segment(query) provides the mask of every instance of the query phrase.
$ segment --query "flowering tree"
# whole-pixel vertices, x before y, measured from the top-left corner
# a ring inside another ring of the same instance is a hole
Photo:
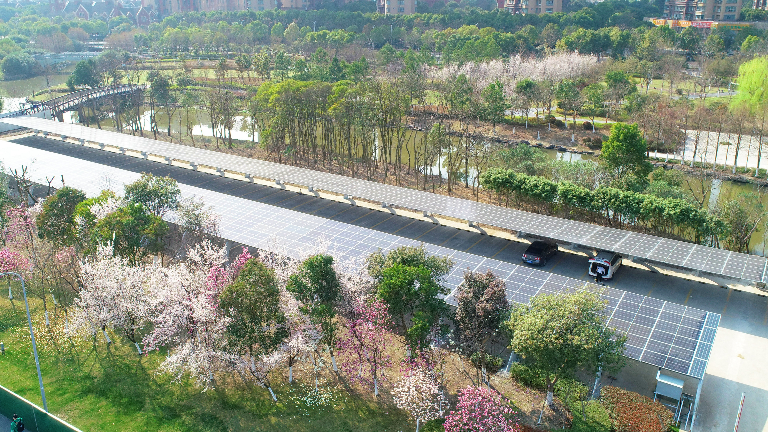
[[[378,389],[379,379],[386,379],[385,370],[391,366],[391,358],[385,351],[391,343],[390,331],[391,323],[386,304],[378,300],[368,304],[359,304],[355,309],[355,318],[348,321],[348,334],[339,340],[338,348],[343,357],[342,366],[352,382],[360,382],[374,386],[374,395],[378,397]]]
[[[80,276],[82,287],[76,300],[69,331],[73,333],[85,330],[91,334],[111,328],[120,329],[129,340],[134,343],[140,352],[135,332],[146,324],[149,314],[149,300],[147,294],[147,282],[156,279],[151,273],[158,269],[153,266],[133,266],[128,263],[127,259],[114,255],[110,246],[99,247],[96,256],[81,262]],[[109,342],[108,335],[104,334]]]
[[[24,266],[16,268],[21,270],[27,284],[27,291],[43,300],[43,308],[48,324],[48,295],[59,293],[61,280],[59,273],[60,267],[56,265],[56,256],[62,251],[50,241],[40,238],[35,220],[42,209],[42,205],[37,205],[31,208],[23,206],[11,207],[6,210],[6,222],[2,232],[2,239],[8,251],[13,252],[18,259],[24,260]]]
[[[422,422],[429,421],[441,417],[449,405],[441,388],[428,371],[420,369],[416,369],[407,374],[394,386],[393,397],[397,407],[406,411],[416,420],[416,432],[418,432]]]
[[[16,272],[26,270],[29,268],[29,261],[24,256],[17,252],[10,250],[7,248],[3,248],[0,252],[0,272]]]
[[[499,393],[484,387],[474,387],[470,386],[461,391],[455,410],[450,412],[446,418],[444,426],[446,432],[516,432],[520,430],[514,411],[508,401]]]
[[[161,366],[161,370],[171,373],[179,379],[187,373],[207,389],[214,385],[214,373],[230,366],[235,360],[227,350],[225,331],[229,320],[218,307],[218,296],[222,288],[238,269],[232,265],[229,272],[222,267],[226,260],[226,249],[213,246],[210,242],[204,241],[190,250],[185,261],[152,272],[153,279],[148,282],[150,289],[152,331],[143,338],[147,350],[168,347],[169,354]]]
[[[317,349],[322,335],[317,326],[313,324],[310,317],[301,312],[299,303],[294,298],[289,298],[284,301],[285,307],[284,307],[287,320],[287,327],[289,334],[286,340],[279,348],[283,352],[289,368],[289,383],[293,382],[293,366],[298,360],[307,356],[312,356]],[[315,376],[317,373],[318,365],[316,356],[313,356],[315,367]],[[317,385],[317,376],[314,377]]]
[[[485,347],[489,339],[499,333],[500,326],[509,307],[509,303],[506,298],[505,283],[490,271],[486,273],[466,272],[464,276],[464,282],[460,287],[456,295],[457,305],[455,319],[459,332],[459,340],[462,348],[468,356],[478,352],[479,370],[486,371],[487,356]]]

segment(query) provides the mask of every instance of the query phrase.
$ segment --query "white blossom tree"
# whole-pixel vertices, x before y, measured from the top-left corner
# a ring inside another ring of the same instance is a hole
[[[406,411],[413,417],[416,422],[416,432],[418,432],[422,423],[442,417],[449,406],[448,402],[441,388],[431,374],[419,368],[411,371],[398,381],[393,390],[393,397],[397,407]]]

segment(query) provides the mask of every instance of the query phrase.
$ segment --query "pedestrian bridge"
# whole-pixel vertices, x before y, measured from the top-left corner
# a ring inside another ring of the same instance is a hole
[[[98,99],[115,95],[126,94],[144,90],[147,87],[143,85],[124,84],[114,86],[86,89],[66,94],[49,100],[38,102],[34,102],[29,106],[19,110],[0,115],[0,119],[13,118],[27,116],[49,119],[56,118],[60,121],[63,121],[62,116],[64,112],[76,109],[93,101]]]

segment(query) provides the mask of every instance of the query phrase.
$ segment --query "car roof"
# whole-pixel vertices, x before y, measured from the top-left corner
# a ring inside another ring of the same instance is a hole
[[[617,254],[613,252],[608,252],[602,251],[598,253],[594,259],[610,261],[614,258]]]
[[[554,245],[554,242],[542,240],[536,240],[532,242],[529,247],[533,247],[534,246],[538,247],[542,247]]]

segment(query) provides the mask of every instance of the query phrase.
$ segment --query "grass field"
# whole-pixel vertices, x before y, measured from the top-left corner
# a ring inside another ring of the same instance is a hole
[[[377,400],[368,389],[350,385],[344,376],[325,368],[320,380],[319,391],[315,392],[310,367],[299,367],[293,372],[297,378],[292,385],[287,383],[287,371],[277,371],[272,379],[278,402],[273,402],[267,390],[244,382],[237,376],[217,376],[216,388],[205,391],[186,378],[176,382],[171,375],[157,373],[166,353],[156,351],[139,357],[134,346],[116,334],[109,333],[113,344],[106,344],[104,336],[71,339],[64,336],[65,314],[50,310],[51,326],[46,328],[40,300],[32,300],[31,304],[41,366],[50,411],[84,431],[186,431],[375,432],[414,431],[415,426],[405,413],[395,407],[389,390],[397,374],[397,363],[391,369],[393,375]],[[6,353],[0,357],[0,384],[42,406],[23,302],[18,297],[12,302],[4,295],[0,295],[0,340],[5,343]],[[522,420],[535,425],[544,395],[541,390],[523,387],[512,379],[493,377],[493,386],[513,401]],[[567,402],[573,416],[570,430],[580,432],[608,432],[611,426],[605,410],[598,401],[586,402],[586,421],[581,416],[581,402],[572,398]],[[450,374],[447,384],[451,393],[467,385],[473,372],[457,365],[458,356],[449,360]],[[562,430],[562,408],[557,408],[557,413],[545,411],[544,424],[555,430]],[[422,432],[431,432],[443,429],[424,428]]]
[[[343,379],[325,380],[318,394],[314,393],[314,387],[297,383],[276,385],[277,404],[272,401],[266,389],[245,384],[237,377],[220,377],[217,389],[204,391],[185,380],[174,383],[170,376],[156,373],[156,368],[163,359],[162,352],[138,357],[134,346],[119,342],[117,334],[111,336],[115,343],[108,347],[101,334],[93,341],[72,342],[62,336],[60,319],[52,319],[52,331],[45,331],[44,320],[36,319],[35,326],[47,398],[50,411],[85,431],[288,431],[292,432],[327,431],[397,431],[411,429],[410,422],[404,413],[394,407],[390,398],[382,397],[377,401],[368,395],[346,387]],[[6,354],[0,357],[0,383],[35,403],[42,405],[26,322],[23,302],[15,300],[12,305],[5,295],[0,300],[0,339],[6,345]]]

